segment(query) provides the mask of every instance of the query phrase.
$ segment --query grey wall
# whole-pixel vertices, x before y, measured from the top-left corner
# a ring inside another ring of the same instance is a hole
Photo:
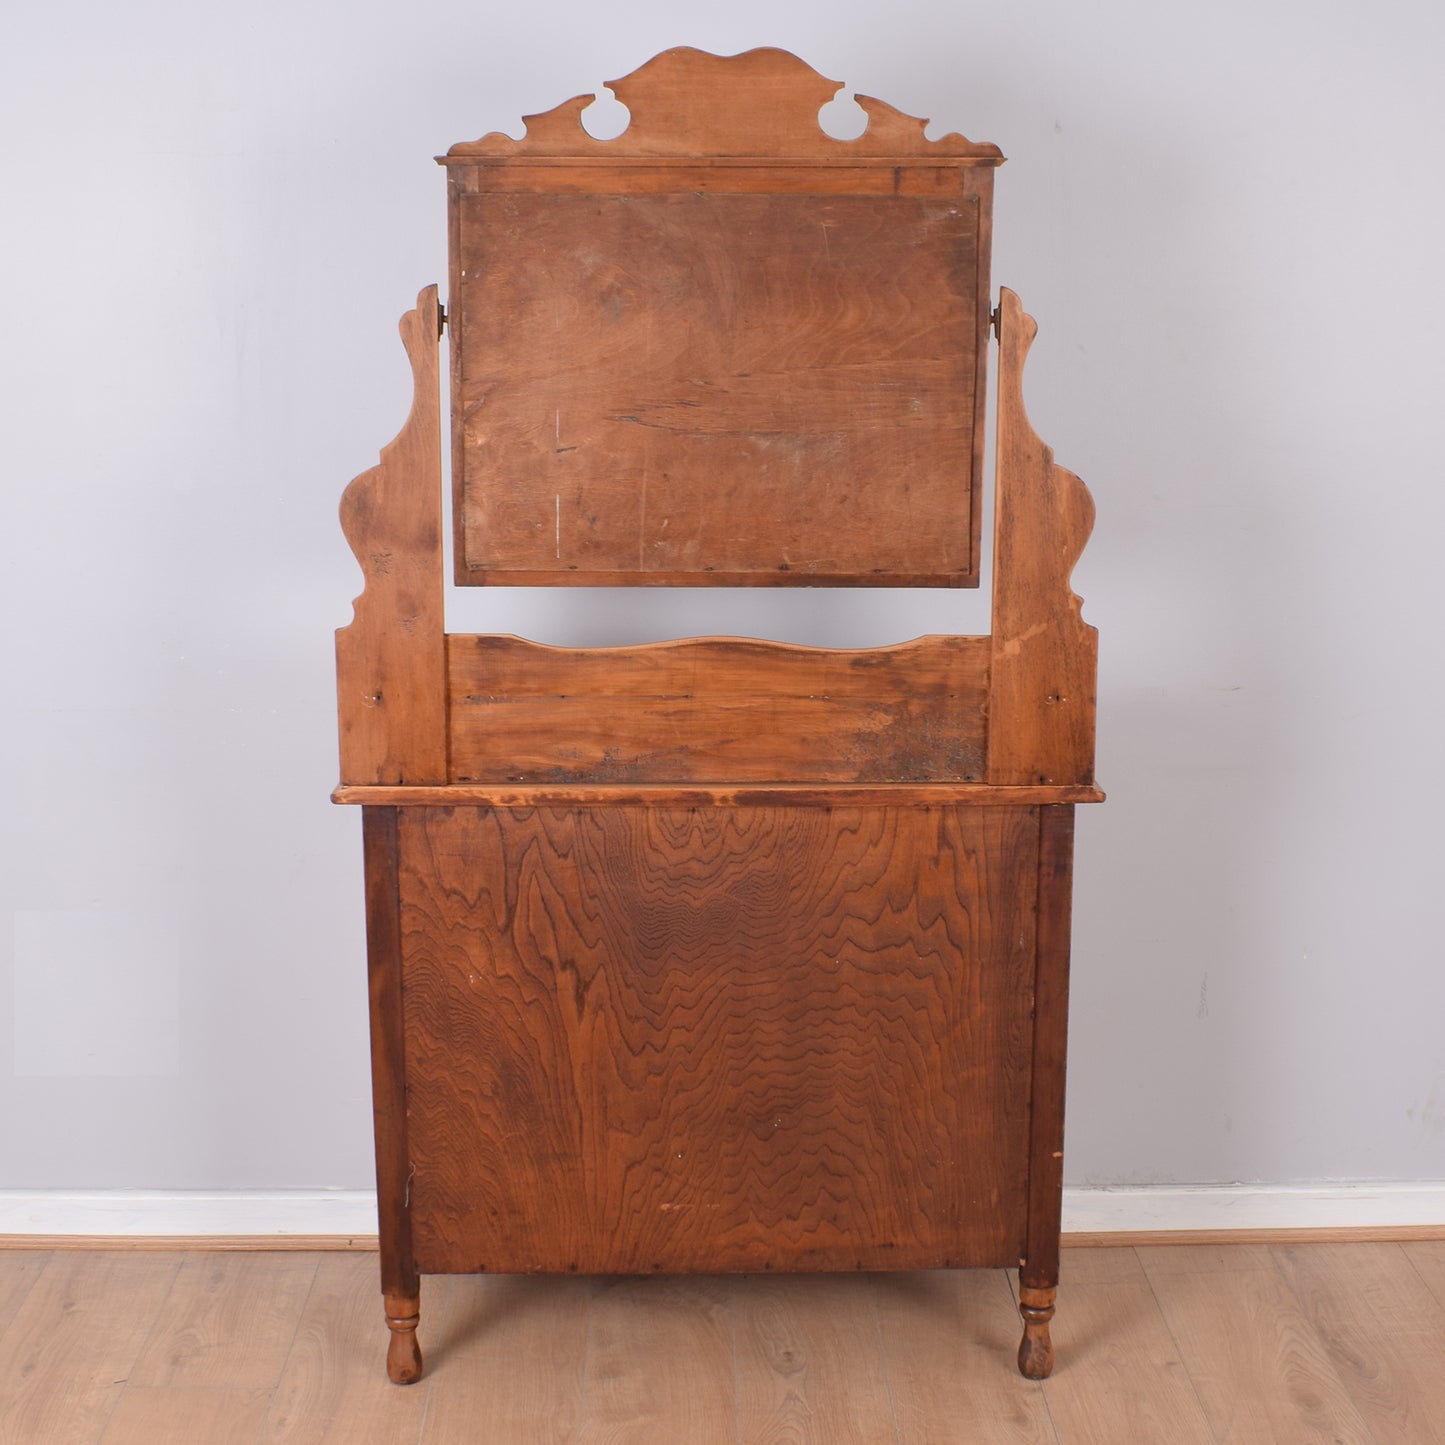
[[[5,801],[0,995],[15,1019],[0,1035],[1,1186],[207,1188],[368,1184],[370,1177],[358,814],[327,804],[335,773],[331,640],[360,581],[334,520],[339,492],[401,424],[410,383],[394,324],[424,282],[445,280],[442,178],[430,156],[629,70],[672,43],[728,52],[776,43],[871,94],[1002,147],[995,270],[1042,322],[1027,381],[1034,425],[1094,487],[1101,521],[1075,581],[1103,635],[1099,769],[1112,801],[1080,819],[1069,1175],[1074,1182],[1445,1178],[1439,733],[1445,711],[1435,570],[1445,512],[1441,481],[1442,14],[1435,4],[898,3],[733,1],[727,13],[639,0],[608,5],[62,3],[11,10],[1,68],[4,471]],[[880,642],[985,623],[975,599],[822,594],[553,599],[467,596],[452,625],[522,631],[549,641],[636,640],[714,628],[822,642]]]

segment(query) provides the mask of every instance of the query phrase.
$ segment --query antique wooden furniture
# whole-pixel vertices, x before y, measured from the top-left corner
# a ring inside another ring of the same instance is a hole
[[[817,113],[840,87],[775,49],[725,59],[681,48],[614,85],[631,121],[618,139],[594,141],[578,122],[589,96],[528,120],[524,140],[495,135],[450,150],[450,317],[429,286],[402,323],[416,397],[402,433],[346,492],[342,520],[367,582],[338,646],[343,802],[363,804],[382,1276],[393,1381],[416,1380],[420,1274],[480,1271],[683,1272],[1020,1266],[1024,1374],[1047,1375],[1058,1256],[1073,804],[1100,799],[1092,779],[1095,643],[1068,582],[1092,521],[1088,494],[1029,429],[1020,374],[1035,327],[1007,290],[991,315],[988,272],[992,179],[1001,154],[860,96],[869,127],[847,143],[824,134]],[[925,637],[876,650],[827,650],[723,637],[590,650],[444,632],[438,337],[450,333],[455,581],[460,584],[977,586],[986,369],[991,319],[1000,338],[991,634]]]

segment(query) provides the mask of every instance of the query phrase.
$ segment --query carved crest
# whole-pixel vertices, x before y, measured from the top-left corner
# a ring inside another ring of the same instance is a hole
[[[764,47],[727,58],[681,46],[662,53],[627,76],[607,85],[630,112],[629,126],[613,140],[597,140],[586,132],[580,118],[596,97],[576,96],[544,114],[525,117],[526,134],[520,141],[499,132],[452,146],[442,164],[460,164],[484,158],[597,156],[612,159],[714,156],[746,158],[921,158],[996,166],[1004,159],[998,147],[951,134],[930,142],[923,133],[928,120],[909,116],[882,101],[861,95],[855,97],[869,120],[862,135],[851,141],[830,137],[819,123],[819,110],[844,89],[844,83],[827,79],[790,52]]]

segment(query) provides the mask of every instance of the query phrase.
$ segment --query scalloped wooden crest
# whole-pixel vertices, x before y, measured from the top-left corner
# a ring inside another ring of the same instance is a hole
[[[606,85],[630,111],[630,125],[613,140],[596,140],[582,127],[581,116],[597,97],[577,96],[543,114],[524,117],[526,132],[521,141],[496,131],[473,142],[455,144],[440,161],[444,164],[499,157],[596,157],[613,158],[681,157],[926,158],[998,165],[1004,158],[996,145],[972,142],[955,132],[932,142],[923,135],[928,120],[910,116],[877,99],[856,95],[869,121],[863,134],[854,140],[837,140],[822,129],[818,111],[845,88],[844,83],[827,79],[793,54],[776,48],[760,48],[726,58],[685,46],[663,52],[630,74]]]

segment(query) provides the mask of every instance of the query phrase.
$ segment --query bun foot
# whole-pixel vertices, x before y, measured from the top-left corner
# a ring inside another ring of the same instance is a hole
[[[416,1333],[419,1322],[419,1297],[399,1298],[387,1296],[386,1301],[386,1322],[391,1334],[386,1363],[388,1376],[391,1382],[398,1385],[408,1385],[420,1379],[423,1372],[423,1361]]]
[[[1018,1364],[1021,1374],[1030,1380],[1042,1380],[1048,1378],[1053,1368],[1054,1357],[1049,1325],[1055,1311],[1056,1288],[1044,1289],[1021,1287],[1019,1306],[1024,1325],[1024,1333],[1019,1347]]]

